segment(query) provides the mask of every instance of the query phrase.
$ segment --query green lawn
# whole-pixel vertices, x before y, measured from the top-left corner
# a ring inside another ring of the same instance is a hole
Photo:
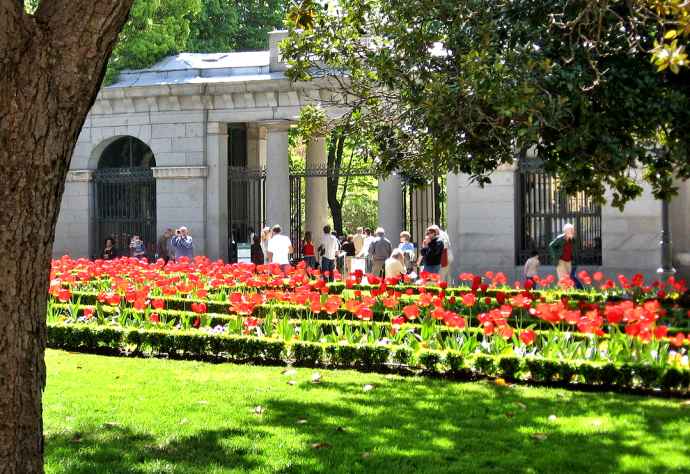
[[[320,371],[321,383],[312,383],[313,369],[297,369],[295,374],[283,374],[284,368],[145,359],[111,358],[49,350],[47,354],[48,378],[44,407],[47,473],[119,473],[322,472],[332,473],[479,472],[687,472],[690,467],[690,405],[683,401],[597,393],[582,393],[556,389],[499,386],[488,382],[466,383],[340,371]]]

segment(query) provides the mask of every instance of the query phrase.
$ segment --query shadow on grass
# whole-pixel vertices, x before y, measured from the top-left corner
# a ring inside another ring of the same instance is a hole
[[[307,420],[300,428],[315,442],[330,444],[326,449],[305,449],[300,455],[315,458],[318,469],[303,472],[389,472],[397,474],[412,472],[683,472],[687,464],[669,463],[668,456],[672,454],[686,463],[690,461],[690,446],[682,441],[684,435],[667,427],[667,422],[690,421],[690,410],[644,403],[651,399],[611,394],[585,394],[554,390],[530,391],[527,397],[522,390],[485,383],[479,385],[487,390],[472,390],[472,384],[467,384],[468,392],[462,396],[448,390],[448,384],[440,381],[421,381],[417,383],[386,382],[365,393],[361,384],[327,382],[320,384],[302,384],[308,395],[324,390],[334,390],[341,394],[338,404],[273,400],[266,404],[272,423],[284,426],[295,425],[295,413],[305,413]],[[630,429],[603,425],[598,417],[616,419],[630,416],[640,421]],[[367,407],[364,414],[342,409],[342,405]],[[667,453],[659,443],[674,443],[675,453]],[[590,425],[583,423],[583,419],[591,419]]]
[[[547,472],[673,472],[679,461],[690,462],[690,446],[677,439],[682,434],[668,428],[668,422],[690,421],[690,410],[656,404],[653,399],[609,394],[581,394],[556,390],[528,391],[485,383],[464,385],[462,394],[443,381],[385,379],[366,392],[360,384],[329,381],[327,375],[321,384],[302,383],[295,387],[297,396],[281,397],[271,396],[263,402],[265,410],[260,423],[244,427],[206,430],[168,442],[115,425],[94,428],[88,432],[52,435],[46,439],[47,457],[71,473],[207,472],[211,470],[241,472],[366,473]],[[286,453],[278,454],[267,449],[295,433],[301,440]],[[632,416],[639,422],[631,427],[613,426],[617,421]],[[675,461],[662,452],[660,444],[673,443]],[[607,418],[609,424],[596,425],[597,417]],[[589,426],[583,419],[593,419]],[[276,463],[276,456],[285,456]]]
[[[230,448],[227,442],[233,439],[246,437],[249,433],[241,430],[233,429],[204,430],[187,437],[177,438],[167,443],[148,434],[136,432],[120,426],[107,425],[91,429],[87,432],[76,432],[57,434],[46,437],[46,457],[51,457],[68,473],[129,473],[158,472],[204,472],[212,468],[228,468],[250,470],[259,466],[256,462],[248,459],[249,450],[242,448]]]

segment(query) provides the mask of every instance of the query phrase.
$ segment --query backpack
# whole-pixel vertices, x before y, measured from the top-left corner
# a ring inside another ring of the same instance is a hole
[[[389,241],[384,238],[380,238],[371,243],[370,253],[373,260],[385,260],[390,256],[392,251],[392,247]]]

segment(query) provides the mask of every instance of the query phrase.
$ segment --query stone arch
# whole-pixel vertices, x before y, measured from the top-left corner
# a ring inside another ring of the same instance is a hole
[[[93,222],[95,238],[94,244],[100,257],[102,245],[108,237],[114,241],[119,256],[131,254],[129,245],[133,236],[139,235],[145,244],[145,256],[152,258],[156,252],[156,222],[157,218],[156,191],[156,181],[153,175],[153,168],[156,164],[152,150],[146,143],[133,136],[117,136],[104,141],[93,150],[100,152],[98,156],[94,156],[95,168],[93,185],[95,200]]]

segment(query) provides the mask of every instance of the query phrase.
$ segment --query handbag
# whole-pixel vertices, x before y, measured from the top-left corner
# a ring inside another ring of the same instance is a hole
[[[448,261],[448,249],[446,248],[444,248],[442,252],[441,259],[441,267],[447,267],[449,262]]]

